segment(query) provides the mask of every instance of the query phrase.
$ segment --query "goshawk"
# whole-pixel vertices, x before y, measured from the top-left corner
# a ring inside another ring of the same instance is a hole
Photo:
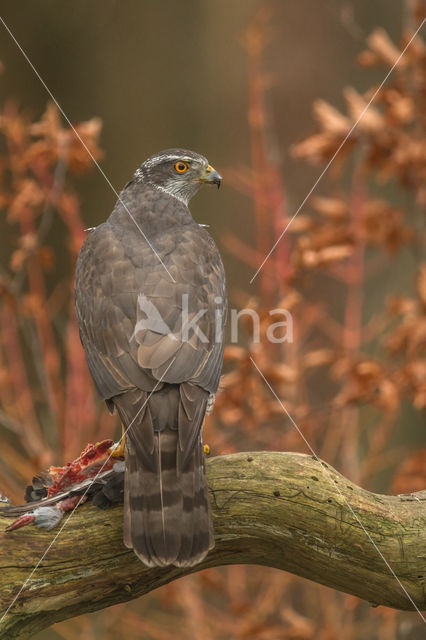
[[[220,185],[221,177],[202,155],[186,150],[172,149],[157,153],[143,163],[123,190],[108,220],[89,233],[78,256],[75,286],[76,308],[81,338],[89,368],[97,389],[111,411],[117,410],[125,430],[125,471],[124,542],[148,566],[191,566],[201,561],[214,545],[214,539],[205,474],[202,429],[205,413],[211,407],[219,381],[223,358],[223,330],[226,313],[225,275],[220,255],[209,233],[192,218],[187,204],[203,183]]]

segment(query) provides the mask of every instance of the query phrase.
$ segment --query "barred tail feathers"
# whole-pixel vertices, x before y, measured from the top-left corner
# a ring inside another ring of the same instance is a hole
[[[124,523],[124,541],[147,566],[192,566],[200,562],[214,545],[214,541],[207,485],[204,470],[204,455],[200,435],[183,469],[178,473],[177,465],[178,431],[168,428],[154,433],[154,448],[151,465],[146,465],[146,456],[139,456],[130,439],[126,440],[125,516]]]

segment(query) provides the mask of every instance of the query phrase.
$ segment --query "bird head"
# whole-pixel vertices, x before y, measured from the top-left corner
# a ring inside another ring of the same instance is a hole
[[[221,176],[208,162],[204,156],[188,150],[180,149],[170,149],[159,152],[147,159],[138,169],[135,174],[135,179],[149,184],[186,203],[194,196],[202,184],[215,184],[219,189],[221,182]]]

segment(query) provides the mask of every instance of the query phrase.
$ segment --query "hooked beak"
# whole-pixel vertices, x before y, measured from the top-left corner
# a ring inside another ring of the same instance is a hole
[[[208,165],[203,175],[199,180],[204,183],[209,184],[215,184],[219,189],[220,187],[222,178],[220,174],[210,165]]]

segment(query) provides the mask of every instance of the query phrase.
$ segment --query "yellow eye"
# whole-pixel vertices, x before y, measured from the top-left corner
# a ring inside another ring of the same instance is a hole
[[[188,169],[189,168],[187,163],[180,161],[175,164],[175,168],[178,173],[183,173],[187,171]]]

